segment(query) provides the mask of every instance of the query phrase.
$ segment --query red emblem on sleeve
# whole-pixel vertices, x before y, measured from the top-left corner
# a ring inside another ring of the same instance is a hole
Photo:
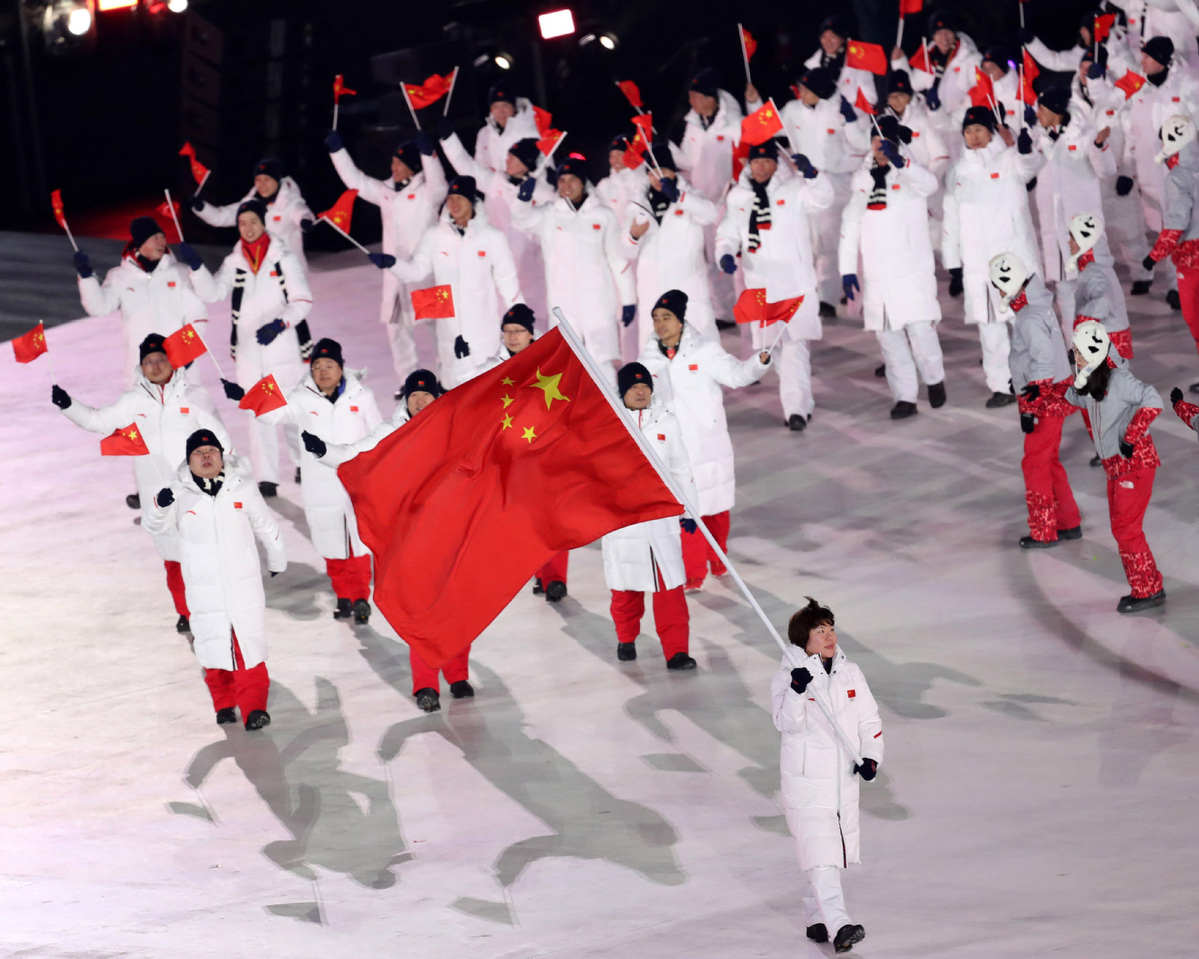
[[[243,506],[242,502],[238,501],[235,501],[233,505],[235,509],[242,510]]]
[[[665,434],[657,434],[657,437],[658,441],[665,442],[666,438]]]
[[[856,689],[848,689],[848,698],[852,699],[856,698]]]

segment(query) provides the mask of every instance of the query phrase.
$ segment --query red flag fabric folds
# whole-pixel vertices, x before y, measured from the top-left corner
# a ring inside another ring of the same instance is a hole
[[[164,339],[164,348],[173,369],[178,369],[185,366],[204,354],[207,350],[201,338],[192,324],[187,324]]]
[[[653,141],[653,128],[652,113],[646,112],[632,118],[632,122],[639,132],[639,137],[643,144],[650,145]]]
[[[804,296],[800,296],[777,302],[767,302],[764,289],[744,289],[734,306],[734,319],[738,324],[758,322],[763,327],[779,322],[789,322],[803,302]]]
[[[976,78],[976,85],[970,89],[968,93],[972,106],[981,106],[994,110],[996,106],[996,100],[992,78],[977,66],[975,70]]]
[[[403,84],[405,90],[414,109],[420,109],[431,105],[439,100],[449,92],[453,75],[452,71],[444,77],[434,74],[426,79],[423,84]]]
[[[758,44],[749,31],[742,27],[741,32],[742,40],[747,60],[752,60],[757,48]]]
[[[931,74],[935,72],[930,60],[927,47],[922,45],[913,55],[909,60],[909,66],[913,69],[917,69]]]
[[[246,391],[238,405],[240,409],[250,410],[257,416],[285,406],[287,403],[273,375],[269,374]]]
[[[547,137],[548,131],[552,129],[552,116],[551,112],[535,105],[531,105],[538,133],[541,138]]]
[[[343,464],[337,472],[354,505],[361,537],[376,557],[375,602],[390,624],[432,666],[440,665],[467,647],[494,619],[540,567],[558,552],[583,546],[616,529],[683,511],[562,335],[556,328],[503,364],[450,391],[372,449]]]
[[[54,216],[59,226],[65,230],[67,229],[65,218],[65,211],[61,195],[61,190],[54,190],[51,194],[51,200]]]
[[[855,100],[854,107],[872,116],[878,114],[874,106],[868,99],[861,87],[858,87],[857,95]]]
[[[767,103],[753,113],[742,120],[741,131],[741,142],[753,145],[762,144],[783,130],[780,117],[771,103]]]
[[[39,322],[35,327],[25,334],[11,341],[15,356],[16,362],[24,364],[31,362],[44,353],[48,352],[48,347],[46,342],[43,323]]]
[[[1127,100],[1143,87],[1146,82],[1146,78],[1130,70],[1113,84],[1123,92]]]
[[[899,0],[899,13],[901,17],[922,13],[923,8],[923,0]]]
[[[148,455],[149,451],[136,424],[131,424],[127,427],[114,431],[110,436],[103,438],[100,442],[101,455],[110,456],[127,456]]]
[[[637,109],[643,108],[643,103],[640,91],[636,83],[630,80],[616,82],[618,87],[628,100],[631,106]]]
[[[1112,28],[1116,21],[1117,17],[1115,13],[1109,13],[1096,16],[1094,23],[1094,42],[1099,43],[1105,42],[1109,36]]]
[[[434,319],[451,317],[455,315],[452,288],[449,284],[445,284],[424,289],[412,290],[411,297],[414,309],[415,319]]]
[[[882,76],[888,72],[888,62],[886,54],[881,45],[868,43],[856,40],[852,40],[848,42],[845,65],[852,68],[864,70]]]
[[[347,233],[350,231],[352,219],[354,200],[358,194],[358,190],[345,190],[332,207],[318,214],[318,218],[325,218]]]
[[[336,74],[334,79],[333,86],[333,92],[335,104],[339,102],[341,95],[356,95],[356,91],[345,86],[344,81],[344,76],[340,74]]]
[[[178,155],[185,156],[188,158],[192,176],[197,184],[201,183],[209,171],[207,167],[196,159],[195,151],[189,142],[185,142]]]

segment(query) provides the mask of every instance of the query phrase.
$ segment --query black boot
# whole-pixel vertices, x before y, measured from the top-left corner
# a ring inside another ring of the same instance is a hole
[[[227,707],[216,711],[216,723],[219,725],[237,723],[237,717],[235,709],[231,707]]]
[[[551,581],[545,587],[545,594],[547,602],[556,603],[561,601],[567,594],[567,587],[565,583],[561,581]]]
[[[1199,382],[1191,384],[1189,388],[1189,392],[1193,394],[1199,394]]]
[[[629,642],[618,642],[617,657],[619,661],[634,661],[637,657],[637,653],[634,640]]]
[[[1179,293],[1177,290],[1170,290],[1166,295],[1166,301],[1172,310],[1178,311],[1181,310],[1181,303]]]
[[[1080,540],[1082,536],[1081,524],[1074,527],[1066,529],[1057,529],[1057,536],[1059,541],[1069,541]]]
[[[824,943],[828,942],[828,932],[824,923],[818,923],[807,927],[806,932],[807,938],[816,943]]]
[[[928,398],[930,406],[935,409],[939,408],[944,405],[947,399],[946,389],[943,380],[942,382],[928,385]]]
[[[370,604],[364,599],[359,599],[354,601],[352,608],[354,620],[356,624],[364,624],[368,623],[372,610]]]
[[[127,495],[125,501],[128,507],[135,510],[140,509],[140,497],[138,493]]]
[[[301,467],[296,467],[294,478],[295,483],[301,483]]]
[[[918,411],[915,403],[904,401],[900,401],[895,404],[890,413],[892,419],[897,420],[907,418],[916,415]]]
[[[259,482],[258,487],[260,494],[265,498],[271,498],[277,495],[278,484],[270,482]]]
[[[474,697],[475,693],[473,688],[467,679],[451,683],[450,687],[450,691],[454,699],[470,698]]]
[[[794,431],[801,432],[805,430],[808,421],[801,414],[792,414],[789,418],[787,423],[789,430]]]
[[[818,309],[818,313],[821,318],[831,318],[836,316],[836,308],[834,305],[824,301],[820,301]]]
[[[176,624],[177,633],[184,634],[190,633],[190,626],[188,616],[180,615]]]
[[[1056,538],[1051,540],[1038,540],[1030,536],[1024,536],[1017,542],[1021,549],[1048,549],[1058,546],[1060,541]]]
[[[1098,467],[1102,466],[1103,461],[1099,455],[1094,455],[1089,462],[1090,467]]]
[[[678,652],[667,661],[667,668],[670,670],[693,670],[697,668],[697,662],[685,652]]]
[[[343,619],[350,618],[352,614],[352,606],[351,601],[347,598],[338,597],[336,608],[332,614],[334,619]]]
[[[880,365],[874,370],[874,374],[876,378],[884,378],[886,374],[886,367],[885,363]]]
[[[1150,291],[1152,280],[1142,280],[1134,281],[1130,290],[1130,295],[1134,296],[1147,295]]]
[[[419,708],[428,713],[440,710],[439,694],[436,690],[426,687],[416,692],[415,695],[416,702]]]
[[[1167,596],[1163,589],[1148,597],[1135,597],[1130,594],[1121,598],[1117,607],[1118,613],[1131,613],[1163,605]]]
[[[1011,393],[1004,393],[996,391],[992,395],[985,403],[985,407],[991,409],[1004,407],[1012,404],[1016,402],[1016,397]]]
[[[544,589],[542,581],[540,578],[535,578],[532,591],[533,595],[544,595]]]
[[[850,951],[853,945],[861,941],[864,937],[864,929],[861,925],[847,924],[839,929],[834,939],[834,947],[836,954]]]
[[[245,722],[245,728],[250,731],[262,729],[270,725],[271,719],[268,713],[264,710],[252,710]]]

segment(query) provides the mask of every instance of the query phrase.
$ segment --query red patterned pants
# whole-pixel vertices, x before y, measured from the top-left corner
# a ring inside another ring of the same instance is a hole
[[[1117,543],[1121,559],[1133,598],[1150,597],[1163,588],[1163,581],[1143,533],[1143,518],[1151,497],[1156,467],[1132,471],[1108,480],[1108,498],[1112,533]]]
[[[410,645],[410,664],[413,681],[413,695],[425,687],[439,691],[439,670],[428,665],[420,655]],[[468,679],[470,646],[468,645],[462,652],[442,665],[440,671],[444,675],[447,682],[451,684]]]
[[[1199,350],[1199,268],[1191,266],[1177,266],[1178,289],[1182,315]]]
[[[231,671],[220,669],[205,669],[205,680],[211,695],[215,712],[226,708],[239,707],[243,724],[253,710],[266,710],[270,681],[266,663],[262,662],[250,669],[246,669],[240,648],[234,632],[233,643],[235,669]]]
[[[326,569],[336,597],[353,600],[370,598],[371,562],[369,554],[345,559],[326,559]]]
[[[683,533],[681,538],[686,579],[690,583],[702,583],[707,573],[709,564],[714,575],[723,575],[727,569],[699,530],[693,533]],[[727,544],[730,527],[730,511],[702,517],[705,523],[722,549],[727,553]]]
[[[1080,524],[1080,515],[1070,487],[1066,472],[1060,461],[1059,454],[1063,417],[1044,415],[1038,417],[1034,432],[1024,435],[1024,455],[1021,463],[1025,482],[1030,534],[1035,540],[1048,541],[1057,539],[1057,530],[1074,528]]]
[[[176,612],[180,615],[186,617],[190,615],[186,600],[185,589],[180,562],[164,560],[164,565],[166,572],[167,585],[172,597]]]

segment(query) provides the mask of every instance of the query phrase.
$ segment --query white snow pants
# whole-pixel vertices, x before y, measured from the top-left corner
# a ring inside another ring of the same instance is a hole
[[[806,925],[810,926],[821,923],[825,925],[829,939],[832,940],[840,929],[851,922],[845,908],[841,880],[841,870],[838,866],[816,866],[804,871],[805,879],[803,894],[803,905]]]
[[[935,324],[931,321],[920,321],[908,324],[897,330],[876,331],[876,336],[880,345],[886,367],[886,377],[895,401],[915,403],[918,390],[917,370],[926,384],[934,384],[942,382],[944,378],[943,356]]]
[[[1010,370],[1009,366],[1010,338],[1010,325],[1002,320],[978,324],[978,330],[982,353],[983,372],[988,389],[993,392],[1006,393],[1010,391]]]
[[[815,407],[811,381],[811,356],[809,340],[792,340],[786,331],[772,352],[773,362],[779,381],[779,393],[785,421],[797,414],[809,420]],[[755,324],[745,324],[751,328],[751,338],[755,352],[759,352],[772,345],[779,334],[776,325],[762,328]]]

